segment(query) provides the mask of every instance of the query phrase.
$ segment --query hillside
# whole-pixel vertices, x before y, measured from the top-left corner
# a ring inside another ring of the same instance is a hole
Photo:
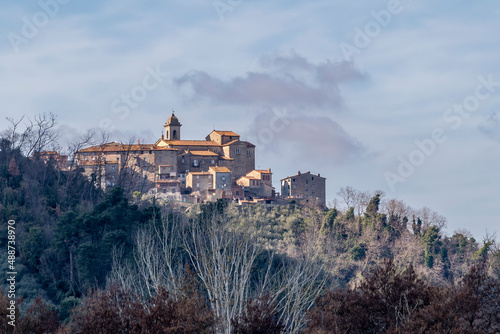
[[[105,192],[78,170],[59,171],[56,161],[27,158],[25,152],[4,137],[0,142],[0,247],[5,250],[9,244],[9,221],[15,221],[16,306],[20,308],[17,329],[26,332],[42,330],[78,333],[98,328],[102,332],[167,332],[176,326],[185,326],[182,332],[218,332],[257,333],[252,327],[262,323],[269,333],[331,330],[332,323],[343,329],[363,314],[374,312],[376,318],[365,318],[354,331],[389,332],[404,328],[455,328],[455,321],[440,316],[454,309],[457,316],[469,316],[470,321],[459,326],[479,332],[492,329],[499,312],[500,253],[492,238],[477,242],[466,230],[447,236],[441,232],[446,220],[430,209],[414,210],[400,200],[386,198],[379,192],[372,193],[366,201],[346,201],[346,208],[336,207],[325,210],[295,204],[239,206],[222,201],[188,206],[127,193],[119,186]],[[7,311],[9,287],[5,283],[0,301],[2,312]],[[8,273],[8,253],[0,252],[2,272]],[[12,331],[4,314],[0,326],[2,332]],[[342,192],[360,193],[350,187]],[[393,318],[395,307],[400,313]]]

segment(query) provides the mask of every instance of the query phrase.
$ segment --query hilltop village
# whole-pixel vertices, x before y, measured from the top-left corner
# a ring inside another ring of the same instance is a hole
[[[241,140],[239,135],[232,131],[222,131],[214,130],[203,140],[184,140],[181,136],[182,125],[173,112],[165,123],[163,135],[155,144],[123,144],[116,142],[105,143],[79,150],[75,157],[76,166],[82,168],[85,175],[100,183],[101,187],[108,188],[124,184],[130,185],[130,190],[154,194],[158,196],[181,202],[196,203],[224,198],[241,204],[248,203],[275,203],[293,200],[323,207],[326,206],[325,178],[308,172],[287,177],[281,180],[281,193],[277,193],[273,185],[273,174],[271,169],[255,169],[255,145],[247,141]]]

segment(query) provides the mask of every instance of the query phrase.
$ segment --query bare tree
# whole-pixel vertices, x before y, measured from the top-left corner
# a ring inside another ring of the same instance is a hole
[[[70,170],[73,168],[77,161],[76,160],[77,153],[83,148],[90,145],[93,145],[96,138],[96,131],[92,129],[85,132],[85,133],[74,140],[68,143],[67,152],[68,150],[68,155],[70,163]]]
[[[355,195],[354,204],[357,210],[357,214],[359,218],[360,218],[362,214],[365,210],[369,203],[371,198],[370,194],[366,191],[362,192],[363,191],[355,191]]]
[[[385,213],[388,217],[395,216],[401,218],[405,216],[410,216],[411,212],[411,208],[408,207],[404,201],[395,199],[388,199],[390,200],[386,200],[382,201],[381,208],[381,212]]]
[[[338,195],[343,199],[346,204],[347,208],[348,209],[353,206],[354,203],[356,198],[356,190],[352,187],[348,186],[346,187],[342,187],[337,194]]]
[[[424,230],[430,227],[431,226],[436,226],[441,230],[446,226],[447,220],[444,216],[440,215],[436,212],[427,207],[423,207],[422,209],[418,210],[415,212],[415,216],[416,216],[421,219],[422,223],[422,229]]]
[[[314,262],[311,256],[313,254],[309,254],[300,258],[295,262],[287,264],[272,279],[271,284],[273,285],[272,292],[275,297],[273,301],[277,306],[278,311],[280,315],[279,322],[285,325],[285,333],[298,333],[303,329],[307,322],[306,314],[314,305],[315,300],[324,290],[327,280],[323,270],[323,266]]]
[[[180,283],[183,273],[182,271],[184,266],[180,259],[181,257],[178,252],[179,247],[181,243],[179,238],[180,218],[163,219],[161,226],[149,226],[140,228],[136,233],[134,240],[134,244],[135,248],[133,265],[124,262],[122,257],[123,253],[120,249],[113,249],[113,261],[111,273],[108,277],[108,285],[117,284],[124,289],[133,290],[141,296],[151,298],[156,295],[161,287],[166,289],[175,299],[180,291]]]
[[[250,234],[248,229],[242,228],[237,230],[227,222],[225,218],[219,215],[215,215],[209,220],[195,219],[186,230],[183,238],[185,247],[192,264],[205,287],[216,317],[221,319],[221,332],[231,334],[231,322],[238,314],[242,313],[249,298],[250,288],[250,277],[255,260],[261,250],[254,236]]]
[[[57,147],[57,141],[59,134],[55,128],[57,123],[57,116],[52,113],[41,113],[43,114],[36,115],[33,120],[27,117],[23,116],[17,120],[8,116],[6,119],[10,123],[10,127],[2,132],[1,136],[9,141],[12,149],[18,149],[26,156],[30,156],[38,152]]]

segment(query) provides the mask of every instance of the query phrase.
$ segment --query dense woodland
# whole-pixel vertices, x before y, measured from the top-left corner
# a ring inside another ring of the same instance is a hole
[[[240,206],[222,201],[193,206],[158,201],[146,195],[128,193],[119,187],[103,191],[96,180],[88,180],[77,168],[61,172],[54,161],[40,161],[36,153],[57,145],[54,117],[41,114],[21,130],[19,122],[13,120],[0,136],[0,249],[7,250],[7,220],[16,220],[16,292],[18,317],[15,328],[7,324],[6,312],[9,301],[4,286],[0,295],[0,333],[368,333],[500,333],[500,252],[492,237],[476,240],[466,231],[459,231],[448,237],[442,232],[446,219],[428,208],[413,209],[400,200],[387,198],[379,191],[368,193],[345,187],[338,192],[339,201],[326,210],[296,204]],[[7,251],[1,251],[0,258],[2,273],[7,272]],[[84,137],[74,148],[89,140]]]

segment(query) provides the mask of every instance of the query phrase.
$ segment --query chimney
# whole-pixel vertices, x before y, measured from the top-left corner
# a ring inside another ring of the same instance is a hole
[[[271,168],[269,168],[268,171],[271,172]]]
[[[139,138],[138,143],[140,146],[140,140]]]
[[[301,175],[301,173],[302,172],[298,171],[298,175]]]

